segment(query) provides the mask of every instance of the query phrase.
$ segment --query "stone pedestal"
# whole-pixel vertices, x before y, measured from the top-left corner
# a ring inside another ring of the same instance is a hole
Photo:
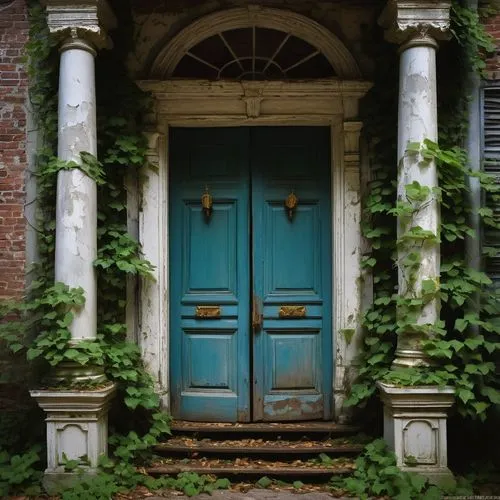
[[[384,406],[384,438],[397,457],[397,464],[401,469],[422,474],[435,484],[449,484],[454,482],[453,475],[447,466],[447,432],[446,425],[448,412],[454,403],[454,390],[449,387],[421,386],[411,387],[400,387],[378,382],[378,386]]]
[[[34,390],[30,392],[31,396],[36,399],[40,407],[46,412],[47,434],[47,468],[45,472],[44,485],[49,494],[56,492],[73,481],[83,473],[88,474],[95,473],[98,465],[99,457],[107,453],[107,419],[109,403],[114,395],[115,385],[111,383],[104,388],[93,390]],[[65,460],[81,460],[82,464],[79,472],[66,472],[64,466]]]

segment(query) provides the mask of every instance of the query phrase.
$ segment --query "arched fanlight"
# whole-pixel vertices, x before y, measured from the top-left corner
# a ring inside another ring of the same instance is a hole
[[[269,80],[278,79],[282,80],[316,78],[327,78],[335,75],[333,68],[321,51],[304,40],[289,33],[273,29],[254,26],[246,28],[239,28],[222,31],[201,41],[187,51],[173,72],[172,77],[191,78],[250,80]]]

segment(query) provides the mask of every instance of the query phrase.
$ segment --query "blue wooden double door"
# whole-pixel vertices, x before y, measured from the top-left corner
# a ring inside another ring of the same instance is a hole
[[[170,201],[169,214],[170,252],[170,348],[171,410],[175,418],[196,421],[232,422],[331,419],[333,358],[331,314],[332,310],[330,139],[329,129],[322,127],[241,127],[237,128],[173,128],[170,137]]]

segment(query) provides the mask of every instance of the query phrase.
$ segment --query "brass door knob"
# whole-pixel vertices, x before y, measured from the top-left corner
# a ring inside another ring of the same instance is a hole
[[[298,199],[294,192],[292,191],[287,197],[285,200],[284,204],[287,211],[289,220],[291,221],[293,220],[294,212],[296,208],[298,205]]]
[[[252,322],[253,332],[255,333],[259,332],[262,328],[263,321],[262,306],[260,298],[254,294],[252,304]]]

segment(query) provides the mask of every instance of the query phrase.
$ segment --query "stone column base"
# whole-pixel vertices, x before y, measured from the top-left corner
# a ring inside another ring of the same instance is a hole
[[[107,418],[110,401],[114,395],[115,384],[111,383],[105,387],[94,390],[36,390],[30,391],[31,396],[36,399],[40,407],[46,412],[47,434],[47,468],[45,472],[44,485],[50,495],[68,486],[83,475],[96,473],[99,457],[107,453]],[[65,460],[81,460],[79,471],[67,472],[65,468]]]
[[[397,457],[397,465],[403,470],[424,475],[434,484],[449,485],[454,483],[453,475],[447,466],[447,436],[446,421],[448,412],[454,403],[454,389],[450,387],[424,386],[403,387],[377,382],[384,407],[384,438]]]

